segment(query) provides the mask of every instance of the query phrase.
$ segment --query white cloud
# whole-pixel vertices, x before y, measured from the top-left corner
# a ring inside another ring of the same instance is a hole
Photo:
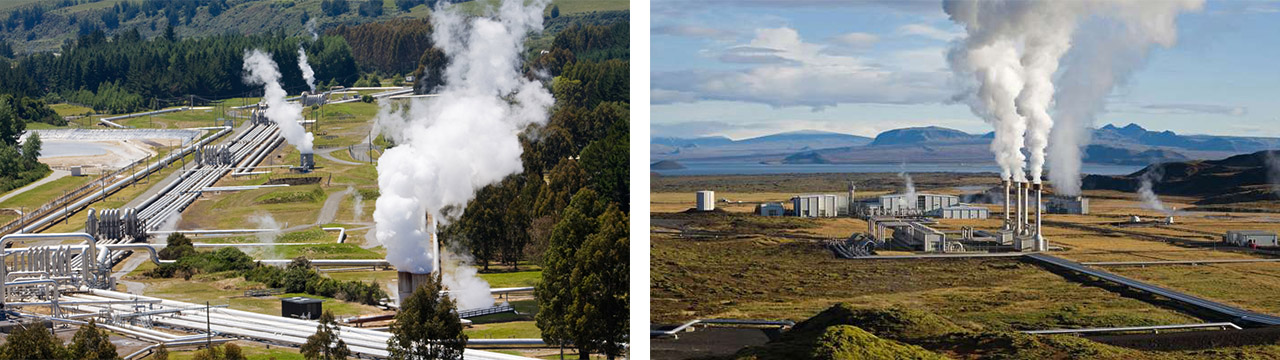
[[[724,62],[760,65],[742,70],[695,70],[653,73],[653,92],[674,92],[694,95],[677,97],[668,96],[654,97],[653,103],[658,104],[698,100],[722,100],[761,103],[777,107],[792,106],[807,106],[817,110],[843,103],[931,103],[944,101],[952,94],[947,85],[952,74],[941,65],[941,49],[920,49],[920,53],[903,52],[901,59],[889,59],[917,71],[905,71],[897,64],[874,65],[862,58],[830,54],[824,45],[805,42],[794,29],[784,27],[756,30],[756,37],[746,44],[726,48],[718,59]],[[924,55],[929,52],[938,52],[933,55]]]
[[[727,39],[735,37],[739,34],[733,30],[722,29],[693,25],[663,25],[652,28],[652,34],[663,35],[715,39]]]
[[[857,48],[864,48],[869,47],[878,42],[879,36],[873,34],[858,32],[852,32],[835,36],[831,40],[833,43],[845,46]]]
[[[900,27],[897,32],[901,35],[918,36],[943,41],[949,41],[957,39],[965,35],[961,32],[944,30],[925,24],[909,24]]]
[[[1248,111],[1247,107],[1212,104],[1176,103],[1170,103],[1166,104],[1153,104],[1142,106],[1141,110],[1148,112],[1160,114],[1214,114],[1219,115],[1242,116],[1246,115]]]

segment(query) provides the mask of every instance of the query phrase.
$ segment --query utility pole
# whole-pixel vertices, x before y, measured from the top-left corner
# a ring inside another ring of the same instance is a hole
[[[206,349],[212,349],[211,340],[211,334],[212,336],[210,321],[210,306],[208,301],[206,301],[206,318],[207,342]]]

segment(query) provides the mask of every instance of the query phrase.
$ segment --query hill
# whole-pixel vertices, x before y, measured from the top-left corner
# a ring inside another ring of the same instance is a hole
[[[983,141],[980,136],[970,134],[957,130],[941,127],[932,126],[928,127],[915,127],[891,130],[883,132],[876,136],[874,141],[870,143],[870,146],[914,145],[929,144],[977,142]]]
[[[692,138],[659,137],[651,139],[652,152],[659,155],[654,158],[675,158],[688,159],[767,157],[781,158],[790,155],[814,150],[866,145],[872,141],[870,138],[848,134],[811,130],[801,130],[738,140],[720,136]]]
[[[1120,176],[1108,176],[1090,175],[1085,177],[1082,184],[1083,189],[1112,190],[1132,192],[1138,189],[1145,175],[1153,179],[1152,189],[1156,194],[1203,197],[1197,204],[1216,204],[1276,200],[1280,198],[1280,149],[1233,156],[1219,160],[1200,160],[1154,164],[1132,174]]]
[[[431,13],[424,1],[383,0],[381,11],[368,11],[358,6],[365,1],[349,1],[348,10],[335,15],[327,15],[321,8],[322,0],[217,0],[160,1],[156,0],[89,0],[35,1],[22,0],[0,2],[0,11],[8,13],[0,39],[12,44],[17,54],[60,50],[63,42],[100,28],[112,36],[116,31],[135,28],[148,38],[162,35],[169,24],[174,26],[175,34],[181,37],[201,37],[224,33],[253,34],[269,32],[281,32],[287,35],[309,34],[306,23],[315,19],[316,32],[322,32],[343,25],[351,25],[402,18],[424,19]],[[629,10],[629,2],[624,0],[553,0],[552,4],[560,9],[561,18],[576,17],[596,13]],[[481,8],[496,1],[478,0],[457,4],[470,12],[479,13]],[[551,37],[559,28],[549,24],[546,36]]]

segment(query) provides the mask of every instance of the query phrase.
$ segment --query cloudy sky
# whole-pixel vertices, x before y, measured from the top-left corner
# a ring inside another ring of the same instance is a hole
[[[944,126],[975,133],[992,130],[963,104],[953,102],[962,87],[947,66],[945,54],[952,41],[964,36],[963,30],[948,19],[939,1],[872,1],[860,2],[819,0],[677,1],[656,0],[652,4],[651,57],[652,69],[652,135],[685,137],[722,135],[737,139],[787,131],[813,129],[872,136],[883,130],[911,126]],[[1174,48],[1154,50],[1145,67],[1109,96],[1107,112],[1099,117],[1097,124],[1133,122],[1152,130],[1172,130],[1178,133],[1259,136],[1280,136],[1280,2],[1238,2],[1208,1],[1203,10],[1179,17],[1179,42]]]

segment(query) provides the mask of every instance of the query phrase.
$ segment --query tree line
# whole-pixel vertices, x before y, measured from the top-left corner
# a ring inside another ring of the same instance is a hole
[[[291,91],[299,91],[308,88],[297,65],[299,45],[305,49],[318,81],[349,85],[358,78],[354,57],[344,38],[337,36],[325,36],[315,41],[278,33],[248,36],[232,34],[178,40],[171,35],[145,40],[135,28],[107,37],[101,29],[78,37],[74,44],[65,45],[61,54],[32,54],[21,59],[11,71],[0,73],[4,77],[0,82],[16,85],[4,91],[39,97],[52,94],[90,106],[99,111],[130,112],[149,108],[159,103],[150,99],[167,99],[189,95],[211,98],[225,98],[260,93],[262,86],[245,84],[241,79],[244,50],[258,48],[271,53],[282,75],[282,86]]]
[[[528,75],[551,74],[548,86],[557,100],[547,125],[521,134],[523,171],[480,190],[459,220],[441,229],[442,240],[466,242],[478,264],[488,270],[491,263],[505,264],[514,269],[524,260],[543,267],[541,283],[535,288],[540,310],[535,319],[545,342],[575,348],[581,356],[598,352],[612,358],[622,354],[628,321],[629,181],[629,64],[623,51],[609,51],[630,46],[628,36],[607,36],[628,27],[626,23],[612,25],[572,27],[557,34],[553,42],[556,52],[546,52],[529,65]],[[428,52],[419,63],[420,68],[428,68]],[[548,66],[558,52],[560,60],[555,68]]]
[[[416,69],[421,55],[433,46],[432,36],[432,25],[428,19],[396,19],[392,21],[368,23],[350,26],[344,25],[328,30],[325,34],[344,37],[350,46],[353,54],[362,71],[379,73],[388,75],[397,74],[408,74]]]

